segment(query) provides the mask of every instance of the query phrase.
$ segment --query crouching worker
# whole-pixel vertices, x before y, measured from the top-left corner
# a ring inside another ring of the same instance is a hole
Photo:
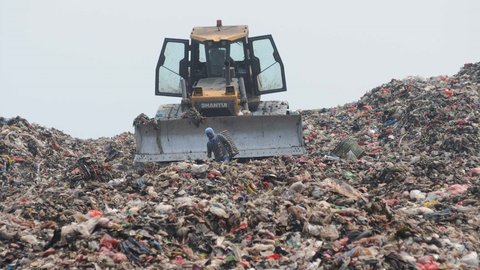
[[[233,158],[234,148],[235,148],[230,141],[221,134],[215,134],[214,130],[210,127],[205,129],[205,133],[209,140],[207,143],[207,154],[208,158],[211,158],[213,152],[216,161],[221,162],[229,162]]]

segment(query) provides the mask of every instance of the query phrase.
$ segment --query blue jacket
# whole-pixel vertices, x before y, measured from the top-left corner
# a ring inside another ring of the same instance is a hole
[[[222,135],[220,134],[216,134],[213,139],[210,139],[207,143],[207,147],[208,157],[211,157],[212,151],[213,153],[216,161],[230,161],[229,150],[231,148],[230,144],[226,138]]]

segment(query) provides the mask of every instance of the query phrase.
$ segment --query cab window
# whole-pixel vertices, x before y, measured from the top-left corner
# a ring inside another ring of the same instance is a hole
[[[244,49],[243,42],[239,41],[231,43],[230,48],[230,57],[235,61],[244,61],[245,59]]]
[[[203,63],[207,62],[206,61],[205,50],[205,45],[201,43],[199,45],[199,61]]]

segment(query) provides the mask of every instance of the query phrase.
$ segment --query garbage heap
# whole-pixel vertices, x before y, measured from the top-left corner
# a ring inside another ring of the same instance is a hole
[[[91,140],[76,139],[60,131],[39,126],[19,117],[10,119],[0,118],[0,211],[0,267],[10,269],[101,269],[106,268],[143,269],[479,269],[480,149],[480,63],[466,64],[457,75],[427,78],[411,77],[401,80],[393,80],[369,91],[357,102],[329,109],[303,111],[305,141],[308,152],[304,156],[270,158],[225,164],[207,161],[203,163],[189,161],[139,166],[132,164],[135,146],[132,134],[124,133],[114,137]]]

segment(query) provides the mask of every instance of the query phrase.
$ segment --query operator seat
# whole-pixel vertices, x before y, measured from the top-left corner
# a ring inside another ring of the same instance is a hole
[[[224,75],[224,69],[226,57],[226,49],[224,48],[213,48],[209,50],[209,60],[208,64],[209,70],[209,77],[223,77]]]

